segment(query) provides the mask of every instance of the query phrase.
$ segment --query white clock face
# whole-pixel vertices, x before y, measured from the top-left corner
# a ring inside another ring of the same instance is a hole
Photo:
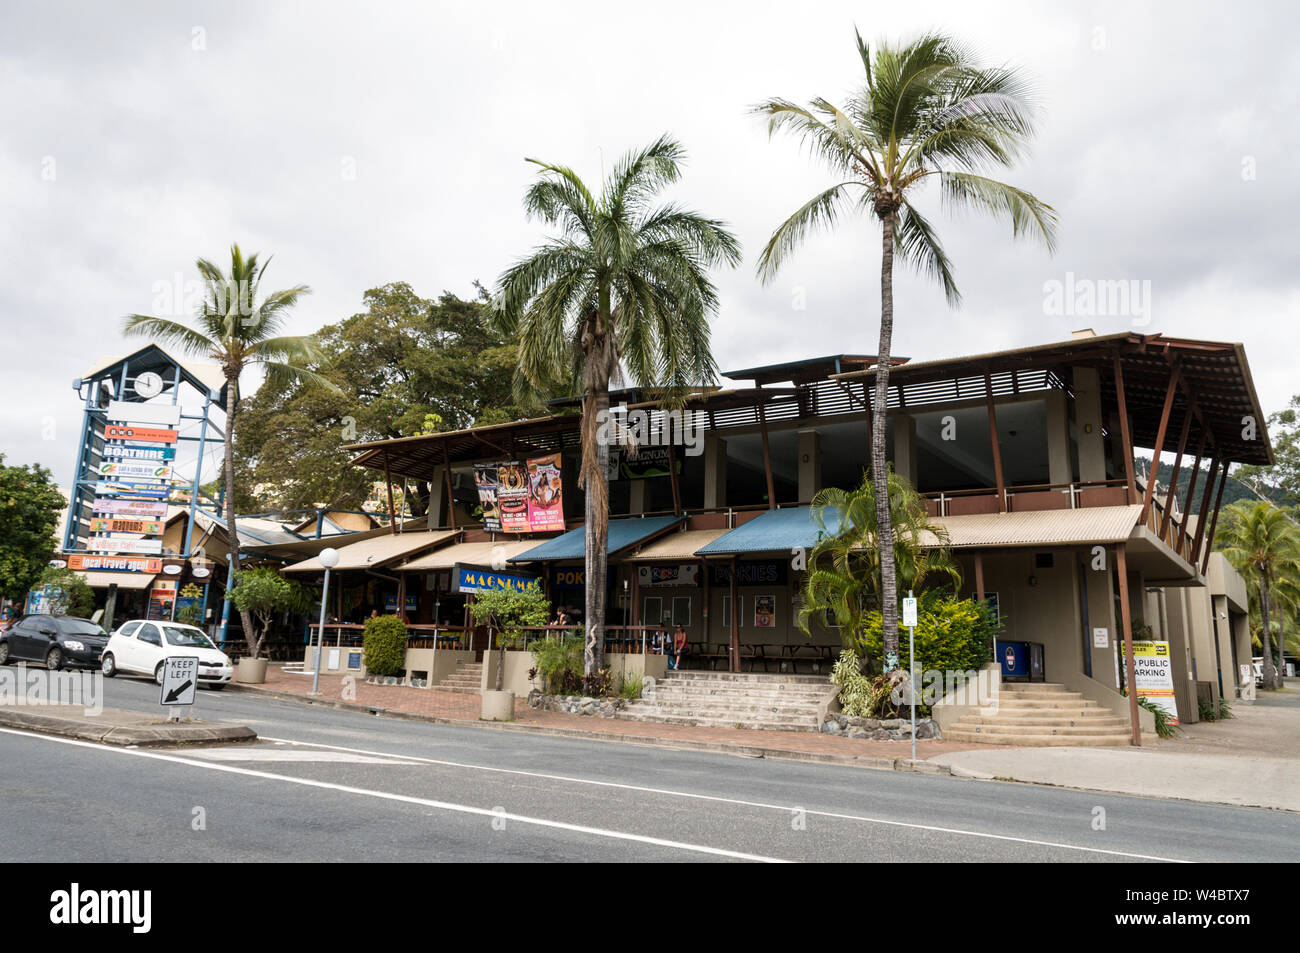
[[[139,396],[147,399],[156,396],[162,392],[164,383],[159,374],[152,372],[147,372],[135,378],[134,389]]]

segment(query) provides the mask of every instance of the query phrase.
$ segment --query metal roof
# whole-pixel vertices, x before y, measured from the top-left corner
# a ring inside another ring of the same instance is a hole
[[[688,530],[669,533],[641,547],[626,558],[637,562],[644,561],[694,559],[698,550],[729,532],[726,528],[712,529]]]
[[[791,382],[797,384],[823,379],[831,375],[860,369],[874,365],[877,361],[877,355],[854,355],[840,354],[822,357],[810,358],[750,368],[721,372],[722,376],[734,380],[748,380],[759,384]],[[891,357],[891,364],[898,365],[906,363],[909,359],[905,357]]]
[[[537,546],[536,540],[510,540],[506,541],[487,541],[460,543],[440,548],[395,567],[399,571],[427,571],[449,569],[458,564],[481,566],[493,565],[498,560],[509,560]]]
[[[610,557],[629,547],[662,533],[683,521],[686,517],[676,516],[658,516],[654,517],[627,517],[609,520],[608,528],[608,553]],[[580,527],[530,549],[518,556],[512,558],[510,562],[527,562],[583,559],[585,555],[585,528]]]
[[[333,571],[374,569],[382,567],[408,556],[436,546],[459,535],[459,531],[417,532],[381,535],[336,547],[340,560]],[[281,572],[324,572],[318,555],[283,568]]]
[[[1138,523],[1142,509],[1141,503],[1114,507],[1086,507],[1077,509],[1002,513],[940,517],[932,517],[931,521],[947,530],[950,548],[1081,545],[1086,544],[1109,544],[1127,541]]]
[[[714,556],[783,551],[814,546],[824,534],[820,526],[812,519],[812,507],[807,505],[770,510],[726,533],[697,551],[700,556]],[[827,511],[829,530],[834,531],[838,523],[834,516],[834,511]]]

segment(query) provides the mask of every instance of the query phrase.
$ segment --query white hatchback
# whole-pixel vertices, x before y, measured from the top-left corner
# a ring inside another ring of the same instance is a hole
[[[112,633],[101,657],[101,669],[106,678],[122,673],[150,676],[161,684],[165,658],[177,656],[197,657],[199,662],[199,685],[219,690],[231,681],[233,670],[231,660],[215,646],[201,629],[193,626],[170,622],[133,620],[125,623]]]

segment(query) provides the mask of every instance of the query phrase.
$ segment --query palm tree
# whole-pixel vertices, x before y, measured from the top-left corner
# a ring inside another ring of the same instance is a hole
[[[803,601],[796,621],[800,629],[810,635],[814,621],[833,620],[847,649],[857,647],[868,613],[883,606],[881,559],[874,487],[866,473],[860,485],[849,491],[831,487],[820,491],[812,499],[811,512],[821,538],[809,553]],[[894,561],[902,588],[920,588],[931,575],[944,575],[957,587],[961,586],[961,569],[951,553],[947,531],[929,518],[924,501],[909,482],[889,469],[888,474]]]
[[[811,230],[834,227],[842,213],[855,208],[872,212],[881,223],[881,311],[872,423],[871,464],[882,558],[885,671],[896,668],[899,642],[896,572],[886,470],[887,401],[893,322],[893,264],[895,256],[938,279],[951,306],[960,302],[950,263],[933,226],[912,202],[923,186],[936,177],[944,203],[953,208],[971,207],[1011,221],[1013,236],[1032,235],[1053,249],[1056,223],[1055,210],[1027,192],[978,173],[988,166],[1010,166],[1034,132],[1027,85],[1012,67],[981,68],[952,38],[932,33],[901,45],[880,44],[873,53],[858,34],[857,48],[865,78],[842,109],[819,97],[806,107],[784,99],[769,99],[753,110],[768,119],[769,135],[784,130],[794,134],[842,180],[809,200],[776,229],[759,259],[758,273],[768,283]]]
[[[337,391],[338,387],[306,366],[320,358],[313,336],[279,336],[291,309],[310,290],[305,284],[260,296],[260,281],[271,260],[259,265],[257,253],[246,258],[237,244],[231,246],[229,274],[224,274],[218,266],[202,257],[195,262],[204,283],[204,296],[191,325],[156,316],[133,314],[124,317],[124,335],[149,337],[191,355],[219,363],[226,381],[226,425],[224,429],[224,504],[232,574],[240,570],[240,549],[235,519],[233,442],[240,375],[249,365],[260,365],[265,371],[265,386],[279,389],[298,381]],[[259,646],[250,612],[241,610],[243,629],[250,653],[256,657]]]
[[[505,271],[499,281],[498,307],[505,327],[518,335],[520,357],[515,380],[522,400],[528,391],[546,391],[562,381],[582,393],[581,461],[579,483],[585,489],[586,643],[583,666],[588,676],[599,670],[602,656],[608,526],[607,444],[601,427],[608,418],[610,382],[624,374],[639,386],[657,386],[677,395],[713,380],[717,370],[710,349],[709,317],[717,311],[717,293],[707,271],[716,264],[738,265],[741,246],[722,223],[673,204],[653,204],[657,191],[678,180],[684,152],[678,143],[664,135],[647,147],[623,156],[605,180],[598,198],[571,168],[528,159],[540,167],[538,180],[526,190],[526,213],[561,231]]]
[[[1232,566],[1245,576],[1258,600],[1263,657],[1264,684],[1269,687],[1282,688],[1280,675],[1273,662],[1272,637],[1272,612],[1275,607],[1274,588],[1280,585],[1284,596],[1292,591],[1294,576],[1300,566],[1300,530],[1284,510],[1266,501],[1251,502],[1242,500],[1229,505],[1223,513],[1226,518],[1216,534],[1216,544]]]

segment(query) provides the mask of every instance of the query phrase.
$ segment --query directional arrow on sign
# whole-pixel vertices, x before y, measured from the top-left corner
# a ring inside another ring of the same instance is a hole
[[[166,697],[166,703],[170,704],[176,701],[191,686],[192,681],[188,679],[180,685],[174,688]]]

